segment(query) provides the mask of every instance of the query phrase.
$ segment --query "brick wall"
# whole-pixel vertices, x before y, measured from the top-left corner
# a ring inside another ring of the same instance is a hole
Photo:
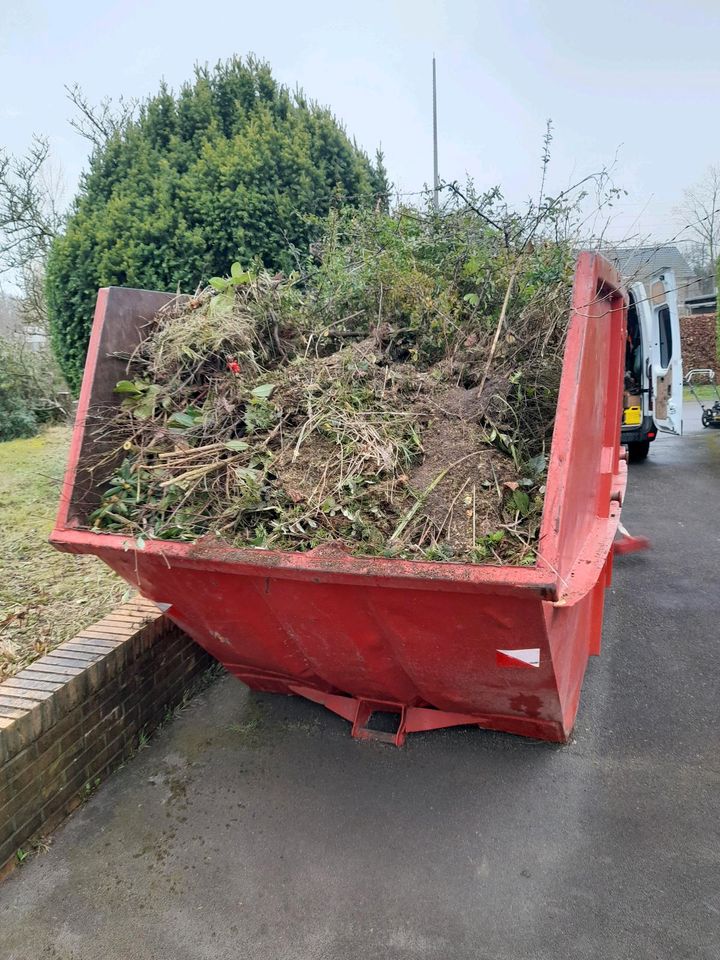
[[[149,734],[182,699],[185,693],[215,661],[145,600],[140,598],[118,608],[112,614],[41,658],[12,678],[0,684],[0,877],[15,865],[17,850],[38,836],[48,834],[102,779],[136,749],[141,730]]]
[[[680,321],[682,342],[683,366],[685,372],[695,368],[705,368],[718,369],[716,337],[716,318],[714,314],[698,314],[682,317]]]

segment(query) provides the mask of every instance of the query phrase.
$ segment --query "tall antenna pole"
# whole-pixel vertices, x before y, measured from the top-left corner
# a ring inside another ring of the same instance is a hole
[[[436,60],[433,54],[432,66],[433,88],[433,206],[436,213],[439,212],[439,187],[438,164],[438,146],[437,123],[437,94],[436,71]]]

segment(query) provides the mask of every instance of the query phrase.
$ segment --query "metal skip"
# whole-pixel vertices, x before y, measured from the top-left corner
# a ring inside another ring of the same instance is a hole
[[[171,295],[119,288],[100,289],[67,472],[52,541],[61,550],[98,555],[227,667],[229,671],[253,689],[302,696],[326,706],[350,722],[353,736],[401,743],[408,733],[465,724],[555,741],[566,741],[573,727],[588,657],[600,651],[604,591],[610,581],[615,536],[626,479],[626,466],[619,453],[626,298],[614,269],[598,255],[579,255],[549,465],[536,565],[515,567],[357,557],[320,548],[304,553],[234,548],[211,538],[192,543],[147,540],[140,551],[123,536],[90,532],[83,524],[97,501],[97,478],[89,471],[99,452],[96,427],[119,400],[112,390],[123,374],[124,360],[142,338],[145,325]]]

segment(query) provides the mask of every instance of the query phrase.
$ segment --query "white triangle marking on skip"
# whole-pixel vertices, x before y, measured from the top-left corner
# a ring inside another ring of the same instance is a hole
[[[498,649],[497,653],[518,661],[533,667],[539,668],[540,660],[540,648],[528,648],[524,649]]]

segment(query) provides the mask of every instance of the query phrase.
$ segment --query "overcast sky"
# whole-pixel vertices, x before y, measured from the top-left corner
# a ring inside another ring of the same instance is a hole
[[[684,189],[699,179],[709,164],[720,162],[720,0],[606,0],[602,3],[555,0],[365,2],[352,4],[276,0],[266,3],[219,0],[53,0],[0,0],[0,145],[23,152],[33,132],[48,134],[71,191],[85,160],[87,144],[70,129],[63,85],[78,81],[91,100],[120,95],[143,97],[156,91],[163,76],[174,88],[192,76],[192,64],[252,52],[269,60],[278,79],[329,105],[368,152],[382,143],[391,177],[400,190],[417,190],[431,179],[431,56],[438,58],[440,173],[447,180],[472,175],[480,188],[500,184],[511,199],[520,200],[537,191],[544,120],[552,118],[555,129],[550,180],[554,190],[615,160],[614,179],[630,193],[619,205],[612,229],[613,239],[639,234],[661,241],[674,237],[679,225],[672,212]]]

